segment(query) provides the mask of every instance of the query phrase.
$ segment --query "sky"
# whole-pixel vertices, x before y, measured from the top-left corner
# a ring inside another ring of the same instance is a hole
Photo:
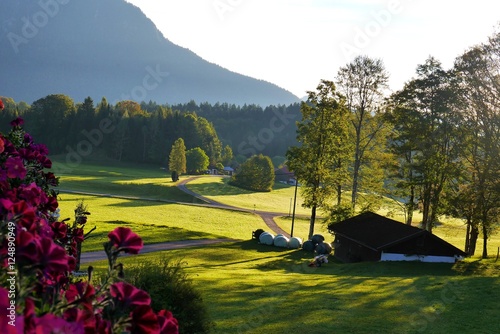
[[[470,47],[487,41],[487,37],[500,30],[500,1],[494,0],[457,1],[439,0],[162,0],[126,0],[141,9],[154,23],[168,40],[192,51],[204,59],[235,72],[273,83],[300,97],[305,96],[307,91],[314,91],[321,79],[334,80],[339,68],[346,65],[359,55],[382,59],[390,77],[389,86],[392,91],[397,91],[414,76],[416,67],[431,55],[441,61],[445,69],[451,68],[455,59]]]

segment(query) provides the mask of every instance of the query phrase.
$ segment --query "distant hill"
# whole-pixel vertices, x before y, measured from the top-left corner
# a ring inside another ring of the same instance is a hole
[[[7,96],[30,103],[49,94],[60,93],[68,95],[78,102],[90,95],[97,102],[104,96],[111,102],[127,99],[173,104],[194,100],[198,102],[224,102],[238,104],[286,104],[300,101],[295,95],[271,83],[238,74],[206,61],[187,49],[177,46],[164,37],[150,20],[136,7],[122,0],[73,0],[69,1],[55,0],[24,0],[20,1],[2,1],[0,5],[0,95]],[[186,24],[195,24],[187,18]],[[168,20],[169,12],[164,17]]]

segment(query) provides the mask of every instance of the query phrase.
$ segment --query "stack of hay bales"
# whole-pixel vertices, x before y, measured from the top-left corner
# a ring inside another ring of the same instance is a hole
[[[273,245],[277,247],[284,248],[299,249],[302,245],[302,239],[295,237],[289,238],[281,234],[275,236],[269,232],[261,232],[258,238],[259,243],[267,245]]]
[[[273,245],[274,243],[274,235],[268,232],[264,232],[260,234],[259,238],[259,242],[266,245]]]
[[[321,235],[320,234],[316,234],[310,239],[312,240],[305,241],[302,246],[302,250],[310,252],[315,252],[319,255],[329,255],[332,251],[332,246],[328,243],[324,242],[325,238]]]

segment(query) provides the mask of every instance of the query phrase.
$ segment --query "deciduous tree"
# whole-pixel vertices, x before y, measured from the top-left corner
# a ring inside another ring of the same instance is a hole
[[[305,207],[311,208],[309,238],[313,236],[317,209],[326,206],[336,191],[339,198],[338,190],[347,178],[349,146],[348,137],[348,111],[346,107],[344,98],[337,92],[334,83],[323,79],[318,86],[316,92],[308,92],[308,100],[301,105],[302,120],[297,123],[297,141],[302,145],[289,148],[286,155],[289,169],[294,172],[300,184]]]
[[[354,141],[352,173],[352,209],[355,210],[360,188],[363,184],[363,178],[366,179],[366,188],[370,188],[367,184],[374,181],[370,180],[375,175],[370,168],[371,163],[376,161],[382,155],[380,149],[386,146],[380,144],[381,140],[386,137],[384,121],[380,114],[380,108],[384,89],[387,88],[388,75],[381,59],[372,59],[366,56],[358,56],[350,63],[340,69],[336,77],[340,92],[345,95],[347,107],[352,114],[350,122],[352,126]],[[365,167],[366,172],[362,173]],[[383,179],[383,175],[379,180]]]
[[[186,172],[186,149],[183,138],[178,138],[172,146],[171,151],[169,157],[169,170],[177,172],[177,175],[181,175],[181,174]]]

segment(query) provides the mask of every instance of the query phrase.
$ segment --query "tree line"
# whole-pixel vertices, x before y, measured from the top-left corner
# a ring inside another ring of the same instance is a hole
[[[198,105],[193,101],[183,104],[171,105],[160,105],[152,101],[139,103],[131,101],[122,101],[111,104],[104,98],[96,104],[89,96],[81,103],[75,103],[70,96],[55,94],[40,99],[29,105],[24,102],[16,102],[10,98],[2,97],[6,107],[0,114],[0,131],[8,131],[8,125],[11,120],[19,116],[25,118],[26,130],[33,134],[48,146],[52,155],[65,154],[72,161],[98,154],[121,161],[161,164],[168,167],[169,153],[174,142],[182,137],[188,150],[198,147],[208,155],[210,167],[215,167],[218,162],[224,165],[231,163],[240,164],[253,155],[263,154],[275,158],[276,165],[282,164],[287,147],[296,144],[295,123],[300,117],[300,104],[269,106],[263,108],[257,105],[246,105],[240,106],[224,103],[202,103]],[[226,160],[229,149],[231,153],[231,161]]]
[[[388,94],[387,89],[388,75],[381,60],[360,55],[339,70],[334,80],[322,80],[315,91],[309,92],[307,101],[301,104],[301,119],[296,127],[298,144],[287,151],[288,164],[302,185],[305,206],[311,208],[310,237],[313,233],[316,210],[321,209],[328,213],[330,224],[342,220],[358,212],[378,209],[382,198],[393,198],[405,214],[406,224],[412,224],[414,211],[422,212],[421,228],[431,231],[439,222],[440,215],[448,215],[463,219],[467,226],[465,250],[473,256],[479,234],[484,238],[482,257],[487,257],[487,238],[497,226],[500,210],[500,34],[495,33],[484,43],[472,47],[456,59],[453,68],[445,70],[437,59],[430,57],[417,68],[415,77],[406,82],[401,90]]]

